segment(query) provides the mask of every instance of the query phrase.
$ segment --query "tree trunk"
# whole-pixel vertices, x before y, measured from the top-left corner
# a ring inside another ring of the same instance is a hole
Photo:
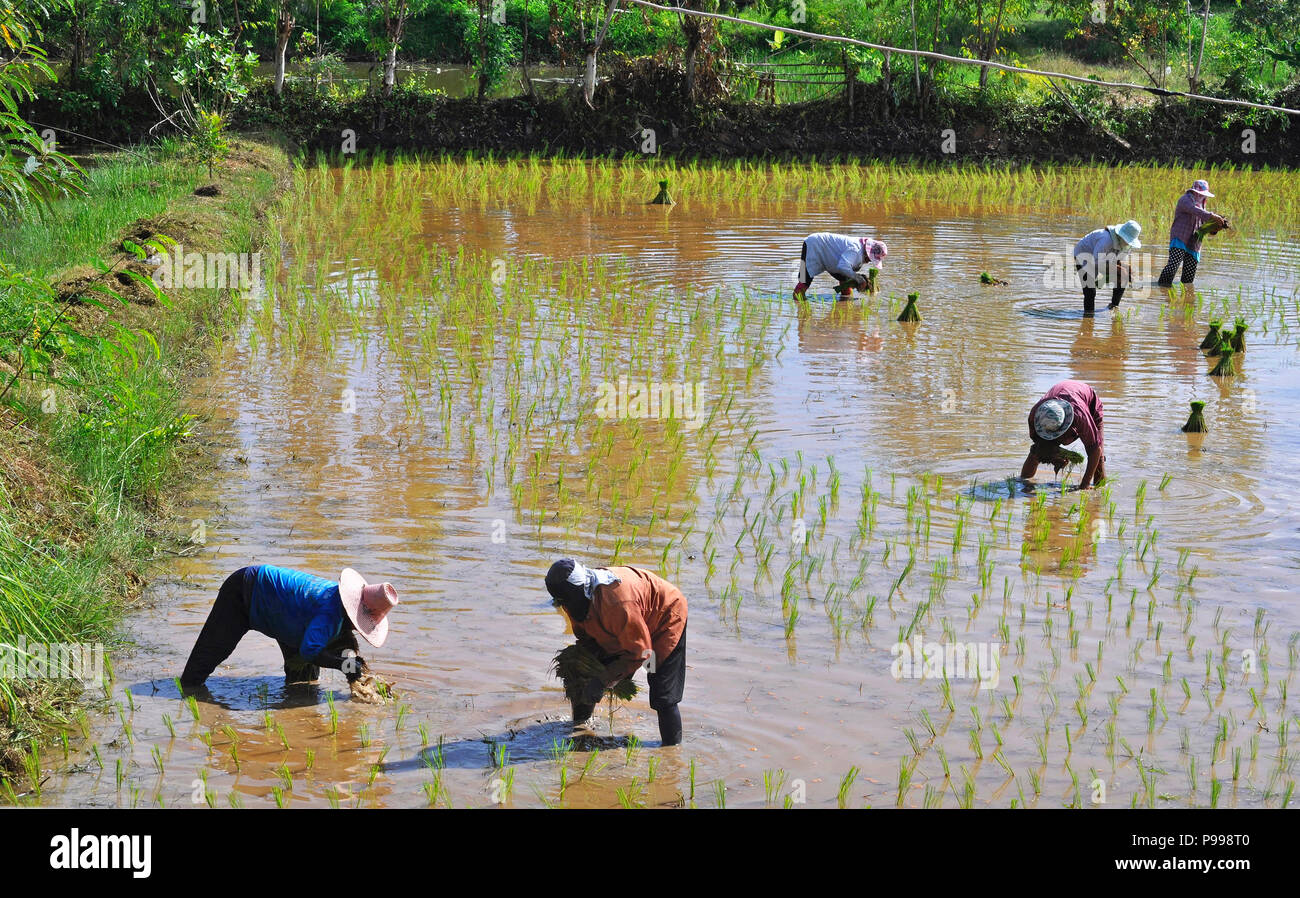
[[[398,47],[396,42],[390,40],[384,66],[382,96],[385,98],[391,97],[395,86],[396,74],[396,58]]]
[[[1202,29],[1197,60],[1190,85],[1190,91],[1194,93],[1200,93],[1200,73],[1203,59],[1206,36],[1208,29],[1208,18],[1210,11],[1210,0],[1205,0],[1202,12]]]
[[[594,35],[592,41],[587,44],[583,83],[583,91],[584,99],[589,107],[593,106],[594,93],[596,84],[596,60],[599,49],[606,35],[619,0],[609,0],[604,21]]]
[[[701,29],[696,27],[693,32],[688,31],[687,44],[685,52],[685,64],[686,94],[688,102],[693,103],[695,98],[696,64],[697,53],[702,41]]]
[[[986,44],[986,54],[983,58],[987,61],[993,61],[1000,38],[1000,30],[1007,0],[1000,0],[994,26]],[[979,86],[982,91],[986,87],[989,71],[989,67],[981,67],[980,71]]]
[[[285,81],[287,48],[295,21],[287,7],[282,7],[279,12],[277,19],[274,88],[274,92],[277,97],[282,95],[283,87]]]
[[[914,52],[919,50],[919,41],[916,14],[916,5],[915,0],[910,0],[911,26]],[[915,93],[919,98],[920,88],[919,56],[912,55],[913,64],[914,84]]]
[[[530,75],[528,64],[529,12],[529,0],[524,0],[524,13],[521,69],[522,67],[522,75],[527,94],[531,102],[536,103],[536,95]]]

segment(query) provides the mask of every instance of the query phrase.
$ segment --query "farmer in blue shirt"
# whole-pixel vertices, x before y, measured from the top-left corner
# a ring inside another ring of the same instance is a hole
[[[341,670],[351,684],[366,673],[365,661],[358,654],[354,630],[375,648],[382,645],[388,634],[387,613],[399,602],[395,588],[389,583],[369,584],[355,571],[346,567],[337,582],[292,569],[260,564],[239,569],[224,582],[180,678],[183,687],[198,687],[232,652],[249,629],[276,639],[282,651],[287,684],[317,681],[321,667]]]

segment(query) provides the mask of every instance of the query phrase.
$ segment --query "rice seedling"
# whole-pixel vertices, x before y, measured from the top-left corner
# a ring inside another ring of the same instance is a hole
[[[726,796],[727,790],[725,782],[722,778],[713,781],[713,790],[715,809],[726,809]]]
[[[1205,337],[1198,347],[1202,350],[1216,350],[1221,341],[1221,329],[1223,325],[1222,321],[1216,320],[1210,322],[1208,331]]]
[[[837,793],[837,804],[840,809],[847,809],[850,797],[850,793],[859,773],[857,765],[851,767],[841,779]]]
[[[1206,403],[1200,400],[1194,400],[1190,402],[1191,408],[1191,413],[1186,423],[1181,428],[1183,432],[1192,433],[1202,433],[1207,432],[1208,428],[1206,426],[1203,414],[1203,410]],[[1162,482],[1162,491],[1167,480]]]

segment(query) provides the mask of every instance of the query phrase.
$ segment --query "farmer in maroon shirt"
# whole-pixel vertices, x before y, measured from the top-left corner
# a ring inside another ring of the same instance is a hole
[[[1054,385],[1031,409],[1028,420],[1032,446],[1022,468],[1021,477],[1028,480],[1034,476],[1040,463],[1050,463],[1058,473],[1067,463],[1061,452],[1061,446],[1078,440],[1083,443],[1087,456],[1087,466],[1080,482],[1080,490],[1099,484],[1104,478],[1103,409],[1096,392],[1083,382],[1068,380]]]

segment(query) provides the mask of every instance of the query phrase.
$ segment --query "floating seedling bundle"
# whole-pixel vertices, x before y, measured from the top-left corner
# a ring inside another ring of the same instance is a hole
[[[980,275],[980,283],[986,285],[1005,285],[1009,282],[995,277],[985,270]]]
[[[593,677],[600,676],[604,671],[604,665],[598,656],[582,642],[575,642],[561,649],[553,658],[552,672],[561,679],[566,696],[572,702],[580,702],[582,689],[585,683]],[[631,700],[637,694],[637,686],[631,678],[625,678],[606,690],[606,695],[625,701]]]
[[[1247,329],[1247,324],[1243,318],[1237,318],[1235,322],[1234,330],[1229,339],[1230,345],[1232,349],[1235,353],[1241,353],[1245,352],[1244,335]]]
[[[1203,410],[1206,403],[1203,401],[1195,400],[1190,402],[1191,412],[1189,418],[1181,430],[1187,433],[1204,433],[1208,431],[1203,414]]]
[[[906,305],[898,317],[898,322],[920,322],[922,319],[916,307],[916,303],[920,294],[916,292],[908,293]]]
[[[1199,347],[1202,350],[1216,351],[1222,337],[1221,336],[1222,321],[1210,321],[1209,330]]]
[[[658,181],[659,190],[655,197],[650,201],[650,204],[669,205],[675,205],[674,201],[671,197],[668,191],[668,179]]]
[[[1209,373],[1212,376],[1218,377],[1231,376],[1235,376],[1235,366],[1233,362],[1234,349],[1226,342],[1220,344],[1219,351],[1219,359],[1215,366]]]

